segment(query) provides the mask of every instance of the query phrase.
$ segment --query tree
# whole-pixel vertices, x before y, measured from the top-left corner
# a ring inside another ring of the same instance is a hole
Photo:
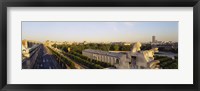
[[[120,45],[119,50],[122,51],[130,51],[131,47],[130,45]]]
[[[118,51],[119,49],[119,45],[114,45],[114,51]]]
[[[119,51],[119,45],[115,44],[116,45],[111,45],[110,50],[113,51]]]

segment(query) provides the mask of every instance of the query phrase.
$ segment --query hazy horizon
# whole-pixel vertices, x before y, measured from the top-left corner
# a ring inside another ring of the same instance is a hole
[[[152,40],[152,36],[156,36],[156,40],[161,41],[170,41],[177,42],[178,40],[178,22],[176,21],[156,21],[150,22],[152,21],[142,22],[133,22],[135,21],[127,22],[118,22],[120,21],[112,22],[61,22],[38,22],[32,21],[34,22],[25,21],[27,22],[22,22],[22,39],[39,41],[43,42],[47,40],[64,42],[63,41],[77,42],[81,42],[85,41],[90,42],[138,42],[136,41],[145,42],[149,42]]]

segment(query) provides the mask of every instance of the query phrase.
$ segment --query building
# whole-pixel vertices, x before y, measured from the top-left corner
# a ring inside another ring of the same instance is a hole
[[[53,46],[51,45],[56,44],[56,42],[47,40],[44,44],[47,46]]]
[[[156,41],[156,36],[152,36],[152,43],[155,43]]]
[[[115,66],[119,69],[147,69],[154,68],[158,68],[160,67],[156,65],[160,62],[158,60],[154,60],[154,56],[153,58],[155,52],[158,52],[158,48],[154,48],[150,50],[140,51],[141,43],[137,42],[137,44],[136,42],[131,50],[132,51],[122,52],[124,53],[120,52],[119,53],[113,52],[102,51],[100,50],[86,49],[82,51],[82,55],[86,56],[92,59],[100,61],[109,63]]]
[[[119,53],[109,52],[99,50],[87,49],[85,50],[83,50],[82,53],[83,55],[89,57],[89,58],[104,62],[109,63],[116,66],[118,68],[129,68],[128,61],[126,61],[126,55],[126,54]],[[125,60],[125,61],[121,61],[121,60]]]
[[[124,45],[130,45],[132,44],[128,42],[124,42],[123,46]]]
[[[88,44],[87,41],[83,41],[83,44]]]
[[[26,40],[22,40],[22,59],[29,58],[32,54],[33,50],[34,50],[38,47],[40,43],[35,41]]]

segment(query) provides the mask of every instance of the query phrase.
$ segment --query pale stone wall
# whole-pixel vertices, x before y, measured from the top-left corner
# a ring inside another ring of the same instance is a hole
[[[127,59],[126,55],[122,54],[121,57],[117,58],[119,57],[110,56],[108,55],[94,54],[96,53],[84,52],[83,50],[82,55],[89,57],[89,58],[104,62],[109,63],[116,66],[117,68],[124,69],[130,68],[129,63],[129,62],[131,60]],[[119,62],[120,63],[117,63],[117,59]]]

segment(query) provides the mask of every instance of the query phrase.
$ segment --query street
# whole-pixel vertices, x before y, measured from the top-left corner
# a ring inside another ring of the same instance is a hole
[[[24,60],[23,60],[22,64],[22,68],[25,69],[61,69],[61,67],[55,57],[51,52],[52,51],[48,51],[50,50],[42,44],[40,45],[35,49],[34,50],[31,54],[30,52],[31,55],[30,58],[28,58]]]
[[[61,67],[57,61],[56,60],[55,56],[53,56],[53,55],[49,50],[48,48],[43,45],[41,45],[41,48],[40,48],[36,62],[34,65],[33,69],[61,69]]]

